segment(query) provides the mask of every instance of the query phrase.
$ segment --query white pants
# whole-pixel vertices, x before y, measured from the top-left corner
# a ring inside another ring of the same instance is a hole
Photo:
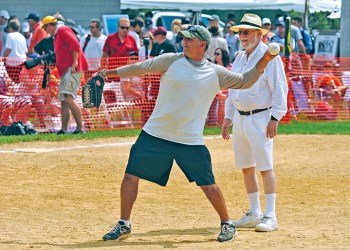
[[[236,109],[234,116],[233,135],[233,143],[236,167],[240,169],[255,167],[259,171],[265,171],[273,169],[273,139],[267,138],[266,133],[267,126],[271,118],[271,109],[251,115],[240,115]]]

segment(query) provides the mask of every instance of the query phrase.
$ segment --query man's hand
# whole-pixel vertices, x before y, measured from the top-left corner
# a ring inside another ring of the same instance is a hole
[[[76,73],[77,72],[77,68],[78,64],[77,62],[74,62],[71,67],[71,73]]]
[[[229,130],[230,127],[232,122],[230,119],[224,119],[222,127],[222,136],[224,140],[228,140],[230,139]]]
[[[277,136],[278,121],[272,120],[270,120],[267,127],[266,134],[267,138],[270,138],[271,139],[275,137],[276,136]]]
[[[257,68],[258,72],[263,73],[265,68],[270,61],[274,59],[274,58],[278,56],[278,54],[276,55],[272,55],[268,52],[270,51],[266,51],[262,58],[260,59],[256,65],[256,70]]]

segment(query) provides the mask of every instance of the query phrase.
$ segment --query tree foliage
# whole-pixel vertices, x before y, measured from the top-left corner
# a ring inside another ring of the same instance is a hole
[[[330,12],[314,12],[316,13],[311,13],[308,18],[309,30],[316,30],[320,31],[331,30],[339,30],[340,28],[340,19],[331,19],[326,17],[332,13]],[[292,12],[290,16],[294,17],[296,16],[303,17],[301,13],[296,12]]]

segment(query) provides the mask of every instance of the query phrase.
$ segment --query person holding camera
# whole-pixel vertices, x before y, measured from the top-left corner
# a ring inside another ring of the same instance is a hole
[[[143,35],[143,45],[140,49],[138,55],[140,60],[145,60],[148,56],[149,58],[152,49],[154,36],[153,36],[152,32],[148,32]]]
[[[51,16],[47,16],[42,20],[43,29],[47,31],[50,35],[54,37],[54,50],[56,57],[56,65],[60,78],[60,83],[58,96],[61,103],[61,108],[62,126],[61,130],[56,133],[59,134],[65,134],[67,131],[68,124],[70,117],[70,112],[71,112],[77,124],[77,129],[72,133],[74,134],[83,133],[82,115],[80,107],[77,104],[75,100],[80,86],[80,81],[84,70],[88,69],[88,64],[76,36],[70,27],[66,26],[58,25],[56,17]]]
[[[160,26],[158,26],[156,30],[154,32],[154,43],[150,55],[154,57],[157,56],[167,53],[176,53],[177,51],[176,45],[166,38],[167,32],[167,31],[164,27]]]

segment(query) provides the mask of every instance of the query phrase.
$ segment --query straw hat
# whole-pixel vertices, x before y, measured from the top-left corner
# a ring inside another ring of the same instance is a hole
[[[264,35],[268,33],[269,31],[270,30],[263,29],[262,26],[261,18],[257,15],[249,13],[248,13],[244,15],[239,25],[232,26],[230,29],[231,30],[238,33],[239,29],[259,29],[262,33]]]

